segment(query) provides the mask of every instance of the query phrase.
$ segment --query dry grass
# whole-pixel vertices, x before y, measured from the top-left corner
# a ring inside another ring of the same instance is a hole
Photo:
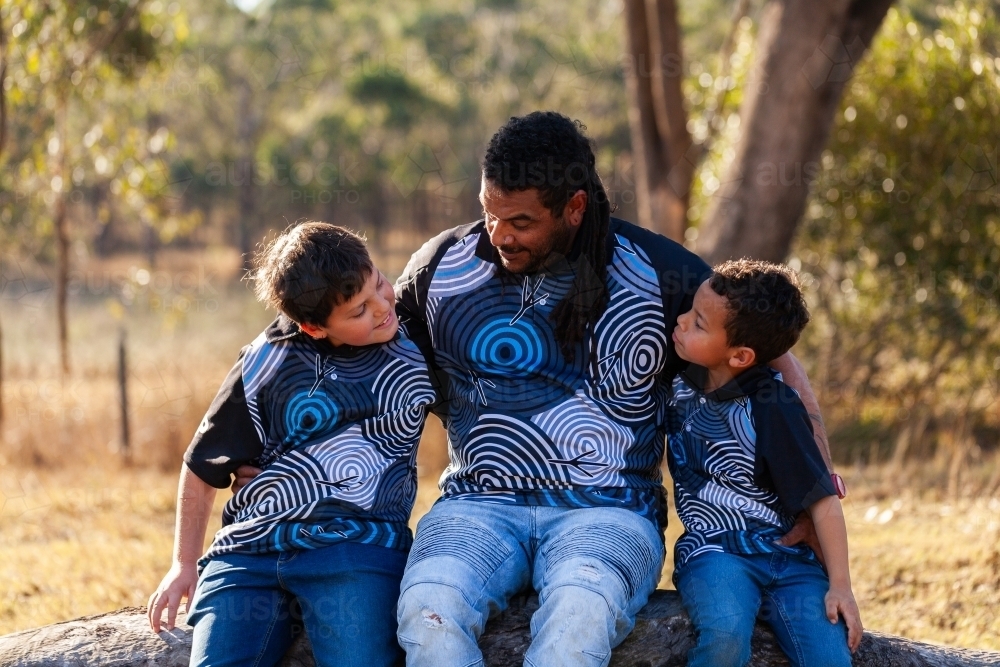
[[[105,466],[77,469],[6,470],[0,477],[0,491],[6,497],[0,517],[0,560],[5,591],[0,599],[0,634],[131,605],[142,605],[170,565],[176,476],[170,473]],[[867,628],[933,642],[1000,650],[1000,498],[947,501],[922,497],[907,489],[894,498],[879,499],[865,487],[864,478],[875,473],[852,471],[848,478],[854,488],[847,505],[855,589]],[[430,507],[437,493],[432,476],[422,478],[414,521]],[[675,540],[680,526],[673,516],[667,542]],[[669,587],[670,566],[668,562],[661,587]],[[219,493],[219,510],[229,493]],[[218,527],[218,511],[211,530]]]
[[[935,643],[1000,650],[1000,496],[944,499],[937,487],[924,488],[922,479],[932,476],[930,470],[912,474],[907,486],[899,487],[895,471],[888,468],[853,468],[842,469],[850,491],[844,503],[848,528],[853,586],[866,628]],[[672,508],[667,535],[668,546],[683,532]],[[670,579],[673,563],[668,553],[660,588],[673,588]]]
[[[7,415],[0,433],[0,566],[5,589],[0,600],[0,634],[130,605],[143,605],[170,564],[176,475],[182,451],[241,346],[252,340],[269,318],[242,286],[232,284],[239,265],[229,253],[167,258],[145,287],[136,283],[135,299],[124,314],[103,278],[133,275],[143,267],[141,258],[118,258],[111,262],[77,262],[85,286],[72,296],[70,312],[73,370],[65,379],[57,374],[51,292],[42,269],[25,264],[23,284],[8,282],[0,303],[7,373],[3,397]],[[867,627],[929,641],[1000,650],[1000,459],[981,459],[962,474],[964,487],[948,498],[940,492],[948,483],[948,461],[936,461],[908,471],[855,467],[846,476],[852,492],[845,504],[848,517],[855,588]],[[124,323],[129,331],[129,394],[133,465],[122,466],[118,450],[119,419],[115,369],[118,327]],[[441,431],[436,419],[431,419],[419,460],[422,475],[414,521],[430,507],[436,497],[435,476],[441,465]],[[672,515],[667,544],[678,536],[681,524]],[[671,562],[667,561],[663,586],[668,588]],[[219,509],[229,494],[219,494]]]

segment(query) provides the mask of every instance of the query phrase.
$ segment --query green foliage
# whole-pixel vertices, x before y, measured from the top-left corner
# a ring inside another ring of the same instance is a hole
[[[491,132],[511,115],[552,108],[584,121],[599,150],[598,162],[620,215],[631,217],[635,198],[630,169],[627,106],[621,62],[622,32],[619,3],[594,0],[551,3],[528,1],[389,0],[377,3],[318,0],[265,0],[249,15],[225,0],[145,0],[135,6],[136,19],[77,74],[58,75],[130,4],[122,0],[88,3],[0,0],[6,30],[31,13],[30,29],[19,31],[9,70],[12,147],[7,151],[0,230],[7,248],[43,255],[50,251],[55,157],[47,154],[58,96],[66,91],[69,101],[67,163],[73,178],[71,221],[74,236],[88,246],[143,244],[153,230],[158,244],[200,237],[232,241],[234,227],[245,227],[253,238],[302,216],[335,219],[376,232],[389,224],[407,226],[426,200],[433,204],[428,230],[466,221],[478,214],[478,158]],[[729,7],[720,0],[682,7],[695,118],[702,116],[715,100],[698,82],[699,74],[718,70],[713,58],[729,23]],[[254,162],[254,206],[250,217],[238,215],[242,161]]]
[[[226,0],[98,0],[94,3],[0,0],[0,27],[10,32],[7,95],[10,120],[0,176],[0,239],[5,251],[50,255],[54,197],[69,192],[74,239],[87,248],[111,250],[152,236],[157,243],[234,242],[240,226],[254,239],[301,216],[329,219],[367,230],[376,243],[393,228],[428,233],[478,216],[478,158],[491,133],[511,115],[552,108],[584,121],[598,149],[598,165],[620,216],[631,217],[634,205],[620,3],[601,0],[506,0],[266,1],[248,15]],[[799,355],[808,363],[834,427],[852,441],[896,439],[903,448],[931,450],[942,433],[954,434],[950,448],[962,453],[995,429],[1000,360],[998,170],[1000,99],[997,19],[986,0],[950,8],[925,0],[909,0],[891,13],[848,87],[821,165],[791,166],[793,177],[819,171],[793,259],[808,286],[814,317]],[[732,2],[705,0],[681,5],[689,129],[706,150],[692,186],[691,240],[738,142],[740,96],[753,66],[757,2],[737,28],[733,52],[725,69],[716,54],[731,26]],[[254,197],[249,214],[239,213],[248,177]],[[56,126],[61,103],[67,110],[65,128]],[[135,14],[109,39],[126,11]],[[239,170],[249,160],[255,168],[248,176]]]
[[[793,265],[800,266],[811,296],[814,315],[801,356],[814,362],[814,374],[827,404],[835,406],[834,423],[845,429],[873,420],[889,426],[901,449],[944,452],[960,457],[978,452],[977,429],[981,447],[995,446],[1000,378],[1000,189],[997,178],[1000,149],[1000,27],[991,6],[983,2],[936,8],[933,23],[901,10],[892,9],[871,51],[848,86],[798,240]],[[883,453],[894,446],[884,442]]]
[[[155,86],[161,52],[177,46],[188,30],[178,3],[166,5],[158,1],[142,4],[125,0],[55,3],[31,0],[0,1],[0,22],[8,35],[7,69],[8,141],[0,158],[0,237],[8,247],[20,247],[43,255],[49,251],[56,198],[65,196],[71,208],[88,198],[98,203],[97,227],[107,224],[109,205],[141,220],[147,226],[181,227],[194,221],[171,212],[169,167],[160,157],[174,142],[167,128],[158,124],[150,106],[141,102],[143,91]]]

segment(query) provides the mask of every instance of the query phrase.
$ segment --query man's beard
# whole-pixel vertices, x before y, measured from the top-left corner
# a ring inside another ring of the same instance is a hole
[[[528,262],[516,272],[529,274],[537,272],[548,264],[563,260],[569,251],[569,247],[572,236],[572,228],[565,224],[564,220],[561,216],[558,221],[559,227],[552,235],[544,248],[535,250],[530,250],[526,248],[512,248],[508,246],[499,246],[496,250],[511,253],[519,250],[528,253]],[[497,252],[502,267],[507,271],[513,273],[506,264],[501,255]]]

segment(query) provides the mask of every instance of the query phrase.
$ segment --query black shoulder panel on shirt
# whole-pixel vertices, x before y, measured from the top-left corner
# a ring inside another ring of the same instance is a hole
[[[710,276],[711,270],[705,261],[673,240],[644,228],[620,219],[612,218],[610,232],[623,236],[641,247],[649,257],[659,277],[665,300],[678,297],[692,296],[702,282]]]
[[[448,250],[463,238],[481,231],[485,221],[481,220],[447,230],[429,240],[413,254],[394,286],[396,299],[396,313],[401,324],[405,326],[408,335],[423,353],[438,400],[432,410],[444,421],[447,417],[447,408],[444,402],[447,395],[447,376],[436,364],[426,316],[427,296],[432,279],[438,265]]]
[[[430,239],[412,255],[402,273],[397,280],[394,287],[397,301],[397,315],[401,321],[417,319],[426,330],[426,301],[430,283],[439,263],[448,250],[456,243],[467,236],[478,231],[476,228],[484,224],[481,220],[447,230]],[[408,330],[413,338],[420,344],[419,334],[412,325]]]
[[[662,373],[668,383],[687,363],[676,355],[673,343],[669,336],[676,324],[677,318],[692,307],[694,295],[701,283],[711,275],[711,269],[704,260],[678,243],[654,232],[617,218],[612,218],[610,228],[611,234],[619,234],[642,248],[649,258],[658,276],[663,302],[664,316],[668,331],[668,361]]]
[[[778,496],[786,512],[794,516],[824,497],[836,494],[829,474],[816,442],[808,414],[798,395],[791,387],[775,378],[759,382],[756,390],[748,395],[751,405],[751,414],[756,435],[755,472],[755,484],[773,490]]]
[[[255,428],[247,406],[242,374],[242,360],[247,348],[244,348],[217,393],[183,457],[188,468],[209,485],[220,489],[227,488],[231,482],[231,476],[239,466],[249,463],[258,457],[263,451],[263,445]]]

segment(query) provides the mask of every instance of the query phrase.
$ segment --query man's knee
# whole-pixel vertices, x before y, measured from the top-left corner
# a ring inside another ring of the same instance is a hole
[[[422,576],[426,572],[437,577],[450,573],[452,577],[461,576],[463,586],[478,588],[490,579],[512,554],[512,547],[495,531],[488,526],[474,521],[442,513],[435,515],[429,512],[419,524],[415,541],[409,555],[404,580]]]
[[[546,569],[542,583],[544,589],[564,584],[575,585],[601,592],[612,605],[616,603],[625,608],[634,602],[643,603],[658,582],[662,560],[662,547],[657,540],[637,531],[606,523],[596,523],[571,529],[550,544],[543,555]]]
[[[568,627],[575,626],[596,630],[613,638],[616,628],[624,621],[628,623],[624,604],[616,595],[603,592],[588,584],[565,582],[547,590],[540,599],[540,612],[535,615],[539,620],[561,622]]]
[[[545,667],[549,665],[567,665],[593,667],[601,667],[607,664],[612,650],[631,629],[632,623],[618,602],[586,586],[564,583],[546,591],[540,600],[540,609],[532,616],[531,627],[533,642],[524,663],[536,667]]]
[[[397,610],[400,637],[405,635],[411,638],[429,633],[448,633],[457,631],[477,637],[481,631],[482,621],[481,616],[469,601],[463,592],[450,585],[441,583],[424,582],[411,585],[400,594]]]

